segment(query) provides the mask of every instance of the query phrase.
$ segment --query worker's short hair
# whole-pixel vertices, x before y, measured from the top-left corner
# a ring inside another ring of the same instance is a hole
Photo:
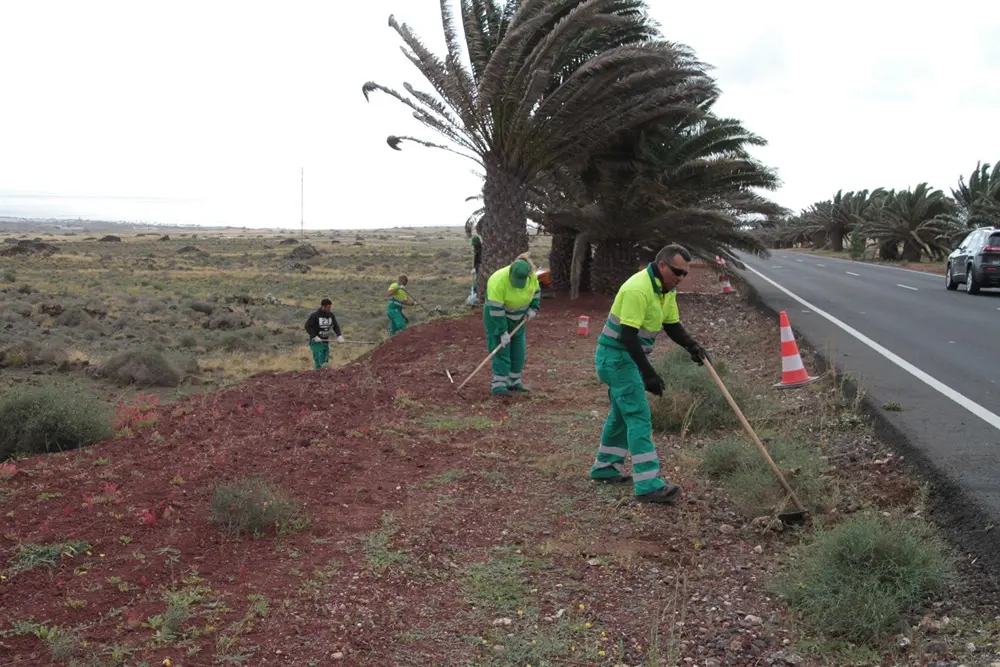
[[[654,261],[657,262],[669,262],[676,256],[681,256],[684,260],[689,262],[692,261],[692,256],[689,250],[678,244],[670,244],[663,247],[657,254]]]
[[[408,282],[408,279],[406,275],[400,275],[398,279],[398,281],[399,283]]]
[[[332,301],[328,298],[324,298],[321,302],[321,306],[328,306],[332,305]]]

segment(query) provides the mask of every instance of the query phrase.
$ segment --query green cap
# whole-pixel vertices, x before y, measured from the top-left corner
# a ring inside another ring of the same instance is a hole
[[[476,246],[480,245],[481,241],[479,237],[475,235],[471,237],[471,240],[472,246]]]
[[[516,288],[523,288],[527,283],[528,277],[531,273],[531,265],[523,259],[519,259],[512,263],[510,271],[510,277],[512,285]]]

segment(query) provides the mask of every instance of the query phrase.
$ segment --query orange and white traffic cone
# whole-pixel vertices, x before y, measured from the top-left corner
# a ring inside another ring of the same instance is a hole
[[[812,383],[820,378],[816,376],[810,376],[805,368],[787,316],[786,311],[780,311],[780,331],[782,355],[782,380],[773,387],[782,389],[802,387]]]
[[[734,293],[735,291],[730,282],[728,276],[724,273],[720,274],[721,292],[723,294],[727,294]]]

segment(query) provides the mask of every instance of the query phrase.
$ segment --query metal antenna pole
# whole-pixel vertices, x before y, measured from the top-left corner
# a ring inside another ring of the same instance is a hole
[[[300,216],[301,236],[304,237],[304,167],[300,167]]]

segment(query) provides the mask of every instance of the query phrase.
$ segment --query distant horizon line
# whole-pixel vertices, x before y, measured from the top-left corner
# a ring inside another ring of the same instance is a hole
[[[245,230],[250,231],[263,231],[274,230],[299,232],[303,229],[298,226],[278,226],[256,227],[202,223],[182,223],[148,222],[117,220],[105,220],[74,218],[29,218],[0,215],[0,224],[41,224],[76,223],[81,226],[88,224],[117,225],[136,227],[147,227],[163,229]],[[392,229],[408,229],[463,228],[464,224],[449,225],[444,224],[424,225],[393,225],[376,227],[314,228],[305,227],[305,232],[374,231]]]
[[[40,191],[22,191],[0,190],[0,198],[4,197],[26,199],[73,199],[106,200],[140,201],[153,202],[208,202],[205,198],[174,197],[143,195],[121,195],[87,194],[55,193]]]

